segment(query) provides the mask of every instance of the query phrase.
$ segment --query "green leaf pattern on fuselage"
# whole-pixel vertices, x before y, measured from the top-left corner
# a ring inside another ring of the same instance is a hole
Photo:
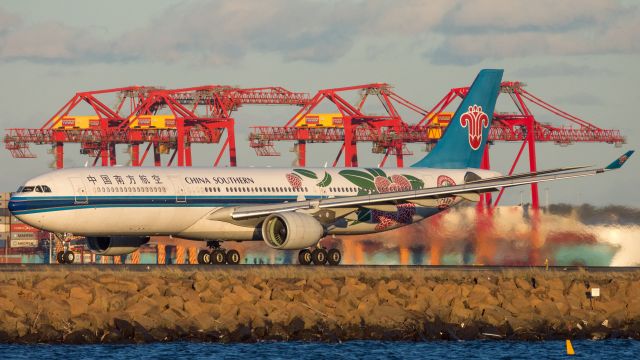
[[[317,186],[321,187],[325,187],[329,186],[332,180],[332,179],[331,175],[327,172],[325,170],[325,174],[323,178],[317,185]]]
[[[293,171],[303,176],[313,179],[318,179],[318,176],[313,171],[305,169],[294,169]]]
[[[375,191],[374,180],[374,176],[366,172],[360,171],[358,170],[346,169],[340,171],[339,174],[345,178],[358,187],[362,189]]]

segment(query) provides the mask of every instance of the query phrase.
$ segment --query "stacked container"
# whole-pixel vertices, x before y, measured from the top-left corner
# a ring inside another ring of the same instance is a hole
[[[0,249],[6,248],[9,238],[10,234],[10,214],[8,208],[8,202],[10,193],[0,193]]]

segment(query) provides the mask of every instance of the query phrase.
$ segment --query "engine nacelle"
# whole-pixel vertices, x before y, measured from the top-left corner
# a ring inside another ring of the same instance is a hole
[[[149,237],[138,237],[116,236],[111,237],[87,237],[87,244],[90,250],[98,255],[109,256],[114,256],[125,255],[134,252],[141,246],[145,244],[149,241]]]
[[[316,245],[319,240],[324,236],[324,228],[316,219],[306,214],[291,212],[269,215],[264,221],[262,227],[262,236],[267,245],[275,249],[283,250],[298,249],[304,249]]]

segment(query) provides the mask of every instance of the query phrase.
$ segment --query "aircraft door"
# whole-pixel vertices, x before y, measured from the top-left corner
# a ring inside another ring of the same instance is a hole
[[[77,177],[71,178],[70,179],[74,194],[74,204],[87,204],[88,202],[87,190],[81,178]]]
[[[183,183],[180,181],[180,177],[178,176],[169,176],[170,179],[173,185],[176,195],[176,203],[184,203],[188,202],[186,200],[187,190]]]

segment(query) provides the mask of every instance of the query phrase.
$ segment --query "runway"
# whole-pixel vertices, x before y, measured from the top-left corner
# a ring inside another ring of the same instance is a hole
[[[218,271],[222,270],[233,271],[258,270],[262,269],[272,271],[276,269],[285,271],[298,270],[322,270],[329,273],[333,271],[351,270],[410,271],[460,271],[473,272],[482,271],[493,272],[516,271],[542,271],[546,270],[556,272],[633,272],[640,271],[640,267],[613,267],[597,266],[593,267],[577,266],[522,266],[478,266],[440,265],[436,266],[426,265],[349,265],[327,266],[279,265],[197,265],[183,264],[179,265],[131,264],[67,264],[63,265],[57,264],[0,264],[0,272],[41,272],[61,270],[70,271],[131,271],[135,272],[172,271],[183,271],[187,272],[198,271]]]

